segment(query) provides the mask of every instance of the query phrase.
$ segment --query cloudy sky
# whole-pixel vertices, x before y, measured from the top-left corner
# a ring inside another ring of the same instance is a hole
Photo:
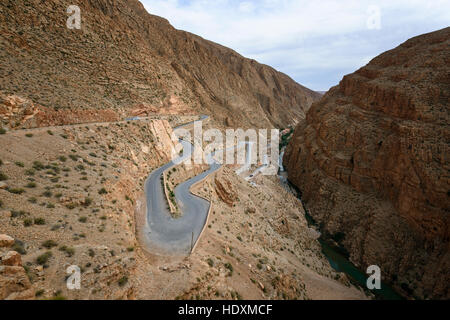
[[[411,37],[450,26],[450,0],[442,0],[308,0],[141,0],[150,13],[167,18],[174,27],[191,32],[231,48],[243,55],[269,65],[287,74],[301,84],[318,91],[325,91],[339,82],[345,74],[351,73],[367,63],[374,57],[387,50],[392,49]]]

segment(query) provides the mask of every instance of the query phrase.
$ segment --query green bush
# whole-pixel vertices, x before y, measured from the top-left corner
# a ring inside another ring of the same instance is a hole
[[[33,204],[36,204],[37,202],[37,198],[33,197],[32,197],[28,199],[29,202]]]
[[[75,253],[75,249],[70,247],[68,247],[64,245],[59,248],[59,250],[66,253],[68,257],[72,257]]]
[[[28,169],[25,171],[25,175],[30,176],[34,176],[36,170],[34,169]]]
[[[31,133],[27,133],[25,136],[29,138],[33,137],[33,134]]]
[[[4,181],[8,180],[8,179],[7,175],[2,172],[0,172],[0,181]]]
[[[45,219],[43,218],[35,218],[34,220],[34,224],[37,225],[45,225],[46,223]]]
[[[25,191],[24,189],[20,188],[11,188],[7,189],[7,191],[13,194],[19,194],[19,195],[24,193]]]
[[[118,283],[120,287],[122,287],[126,285],[128,281],[128,277],[126,276],[124,276],[120,279],[119,279]]]
[[[91,198],[87,197],[86,197],[83,203],[84,206],[87,207],[88,207],[92,204],[93,200]]]
[[[48,249],[50,249],[59,245],[53,240],[48,240],[44,242],[43,241],[42,246]]]
[[[36,262],[40,265],[45,265],[52,256],[53,255],[52,252],[49,251],[37,257]]]
[[[101,189],[97,192],[101,195],[107,194],[108,193],[106,189],[104,188]]]
[[[28,254],[27,253],[25,249],[23,241],[15,240],[13,247],[12,245],[12,250],[17,252],[22,255]]]
[[[4,128],[0,128],[0,134],[6,134],[6,130]]]
[[[42,194],[43,196],[48,198],[52,197],[52,192],[48,190],[46,191]]]
[[[35,182],[29,182],[26,186],[26,188],[36,188],[36,186],[37,186]]]
[[[16,166],[23,168],[25,166],[23,162],[18,161],[14,163],[16,164]]]
[[[37,170],[38,171],[45,169],[45,166],[39,161],[34,161],[33,164],[33,169]]]
[[[85,216],[81,217],[77,220],[82,223],[86,223],[88,219],[86,218],[88,217],[83,217]]]

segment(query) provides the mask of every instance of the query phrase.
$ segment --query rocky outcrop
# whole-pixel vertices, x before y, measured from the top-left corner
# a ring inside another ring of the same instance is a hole
[[[215,183],[215,190],[217,195],[219,199],[230,207],[233,207],[234,203],[236,202],[238,197],[230,181],[225,178],[224,175],[221,174],[216,176],[214,181]]]
[[[34,289],[22,264],[21,255],[15,251],[8,251],[4,252],[4,248],[11,247],[14,243],[14,239],[7,235],[2,234],[0,237],[0,300],[26,300],[34,298]]]
[[[14,243],[14,239],[11,237],[5,234],[0,234],[0,248],[9,247],[11,247]]]
[[[320,95],[298,84],[287,76],[269,67],[243,57],[234,51],[186,32],[174,29],[166,19],[148,14],[140,2],[136,0],[77,0],[82,15],[81,30],[71,30],[66,27],[67,9],[72,2],[64,0],[5,0],[0,3],[0,66],[0,86],[4,96],[17,95],[47,108],[43,112],[60,111],[56,115],[62,117],[73,112],[104,110],[121,117],[137,114],[141,115],[154,112],[211,114],[218,122],[224,124],[227,119],[238,126],[249,126],[266,127],[271,126],[286,127],[304,118],[305,112]],[[103,117],[110,117],[110,113],[93,113],[94,121],[103,121]],[[28,118],[26,125],[38,125]],[[12,125],[8,118],[2,125]]]
[[[1,259],[1,264],[7,266],[22,266],[21,256],[18,252],[14,251],[8,251]]]
[[[450,268],[449,240],[450,236],[449,210],[450,206],[449,148],[450,142],[449,116],[450,86],[450,27],[411,39],[395,49],[381,55],[353,74],[344,77],[339,86],[333,87],[318,103],[314,103],[307,115],[307,119],[298,126],[287,150],[284,162],[289,172],[289,179],[300,188],[312,216],[321,223],[324,230],[349,252],[352,261],[363,268],[375,264],[382,268],[384,279],[393,284],[407,296],[429,298],[449,298]]]

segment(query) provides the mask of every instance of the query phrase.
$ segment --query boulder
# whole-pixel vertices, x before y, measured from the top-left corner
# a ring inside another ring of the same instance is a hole
[[[0,247],[11,247],[14,243],[14,239],[11,237],[5,234],[0,234]]]
[[[1,264],[7,266],[22,266],[21,256],[18,252],[14,251],[8,251],[1,259]]]

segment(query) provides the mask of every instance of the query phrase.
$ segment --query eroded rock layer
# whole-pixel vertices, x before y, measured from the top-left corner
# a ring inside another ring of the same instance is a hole
[[[81,0],[76,3],[81,11],[81,30],[67,28],[67,8],[74,3],[68,0],[6,0],[0,2],[0,117],[4,126],[17,126],[8,108],[9,96],[16,95],[34,102],[42,112],[51,112],[42,107],[51,108],[66,114],[65,118],[84,119],[89,116],[92,121],[102,121],[117,117],[151,114],[157,112],[181,114],[203,113],[212,115],[220,123],[234,126],[285,127],[305,117],[305,112],[320,95],[298,84],[287,76],[269,67],[245,58],[233,51],[189,33],[174,29],[167,20],[149,14],[138,0]],[[54,111],[49,117],[41,116],[46,119],[54,117]],[[94,110],[106,110],[96,114]],[[1,100],[6,100],[3,107]]]
[[[307,115],[307,119],[298,126],[286,153],[285,164],[289,172],[289,179],[300,188],[313,217],[321,223],[325,231],[349,252],[352,261],[363,268],[375,264],[382,268],[384,279],[393,284],[406,295],[420,297],[449,298],[450,266],[449,241],[450,175],[449,154],[450,137],[449,120],[450,82],[450,28],[438,31],[411,39],[398,47],[379,56],[353,74],[345,76],[339,85],[331,89],[321,100],[313,105]]]

